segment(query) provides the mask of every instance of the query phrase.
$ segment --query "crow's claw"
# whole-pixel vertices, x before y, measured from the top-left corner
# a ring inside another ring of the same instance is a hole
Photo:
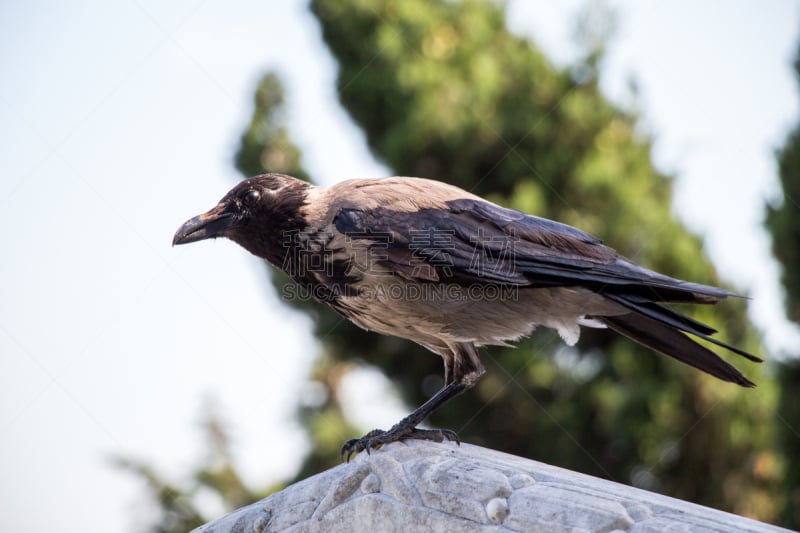
[[[371,431],[358,439],[350,439],[343,446],[340,452],[340,457],[348,463],[352,456],[362,451],[366,451],[369,454],[372,449],[378,449],[382,446],[389,443],[411,439],[426,440],[437,442],[441,442],[445,440],[453,441],[460,445],[460,440],[458,436],[454,431],[447,429],[421,429],[412,427],[408,428],[400,426],[396,426],[387,431],[376,429]]]
[[[340,451],[340,458],[348,463],[351,457],[351,456],[365,450],[369,453],[371,448],[378,448],[382,443],[373,443],[372,441],[376,436],[384,435],[389,432],[378,429],[374,429],[358,439],[351,439],[345,442]]]

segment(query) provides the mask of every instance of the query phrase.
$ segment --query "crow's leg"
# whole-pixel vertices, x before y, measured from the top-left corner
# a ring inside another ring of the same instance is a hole
[[[340,452],[341,458],[349,462],[352,455],[365,450],[369,453],[371,449],[375,449],[388,443],[410,439],[417,439],[441,442],[446,439],[460,443],[458,436],[454,431],[447,429],[420,429],[416,427],[432,413],[452,398],[471,388],[485,371],[477,358],[477,352],[472,344],[460,344],[449,357],[445,357],[445,386],[426,402],[387,431],[375,429],[358,439],[351,439],[344,444]]]
[[[426,402],[387,431],[377,429],[371,431],[358,439],[351,439],[344,444],[339,455],[348,462],[352,455],[365,450],[369,453],[370,450],[392,442],[410,439],[430,440],[440,442],[446,439],[460,442],[455,432],[445,429],[433,429],[429,430],[416,428],[416,426],[447,401],[460,394],[468,388],[464,383],[452,382],[441,389]]]

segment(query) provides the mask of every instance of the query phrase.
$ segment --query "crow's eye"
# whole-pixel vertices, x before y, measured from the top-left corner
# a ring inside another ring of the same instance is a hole
[[[260,193],[255,190],[250,190],[244,195],[243,200],[243,204],[249,207],[253,207],[259,202],[260,198]]]

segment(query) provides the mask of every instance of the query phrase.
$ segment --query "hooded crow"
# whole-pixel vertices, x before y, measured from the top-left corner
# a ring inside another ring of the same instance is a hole
[[[607,328],[720,379],[750,388],[755,385],[712,351],[692,339],[698,338],[760,363],[759,357],[711,337],[716,330],[661,304],[668,303],[712,304],[734,294],[719,288],[675,279],[636,265],[593,236],[570,226],[496,205],[457,187],[427,179],[403,177],[350,180],[328,187],[318,187],[286,175],[270,173],[243,180],[210,210],[185,222],[175,234],[173,246],[224,236],[285,272],[309,294],[364,329],[409,339],[442,356],[444,363],[444,387],[388,431],[375,430],[343,444],[342,457],[404,439],[457,440],[452,430],[416,427],[443,403],[473,386],[485,371],[476,348],[483,345],[505,345],[529,334],[538,326],[554,329],[569,346],[577,343],[581,326]]]

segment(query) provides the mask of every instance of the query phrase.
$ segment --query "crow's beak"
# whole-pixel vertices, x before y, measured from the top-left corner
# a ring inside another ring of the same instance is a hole
[[[176,232],[173,239],[173,245],[180,245],[207,239],[225,236],[226,232],[234,228],[237,218],[234,213],[227,210],[225,204],[219,204],[216,207],[205,213],[190,219],[183,224]]]

